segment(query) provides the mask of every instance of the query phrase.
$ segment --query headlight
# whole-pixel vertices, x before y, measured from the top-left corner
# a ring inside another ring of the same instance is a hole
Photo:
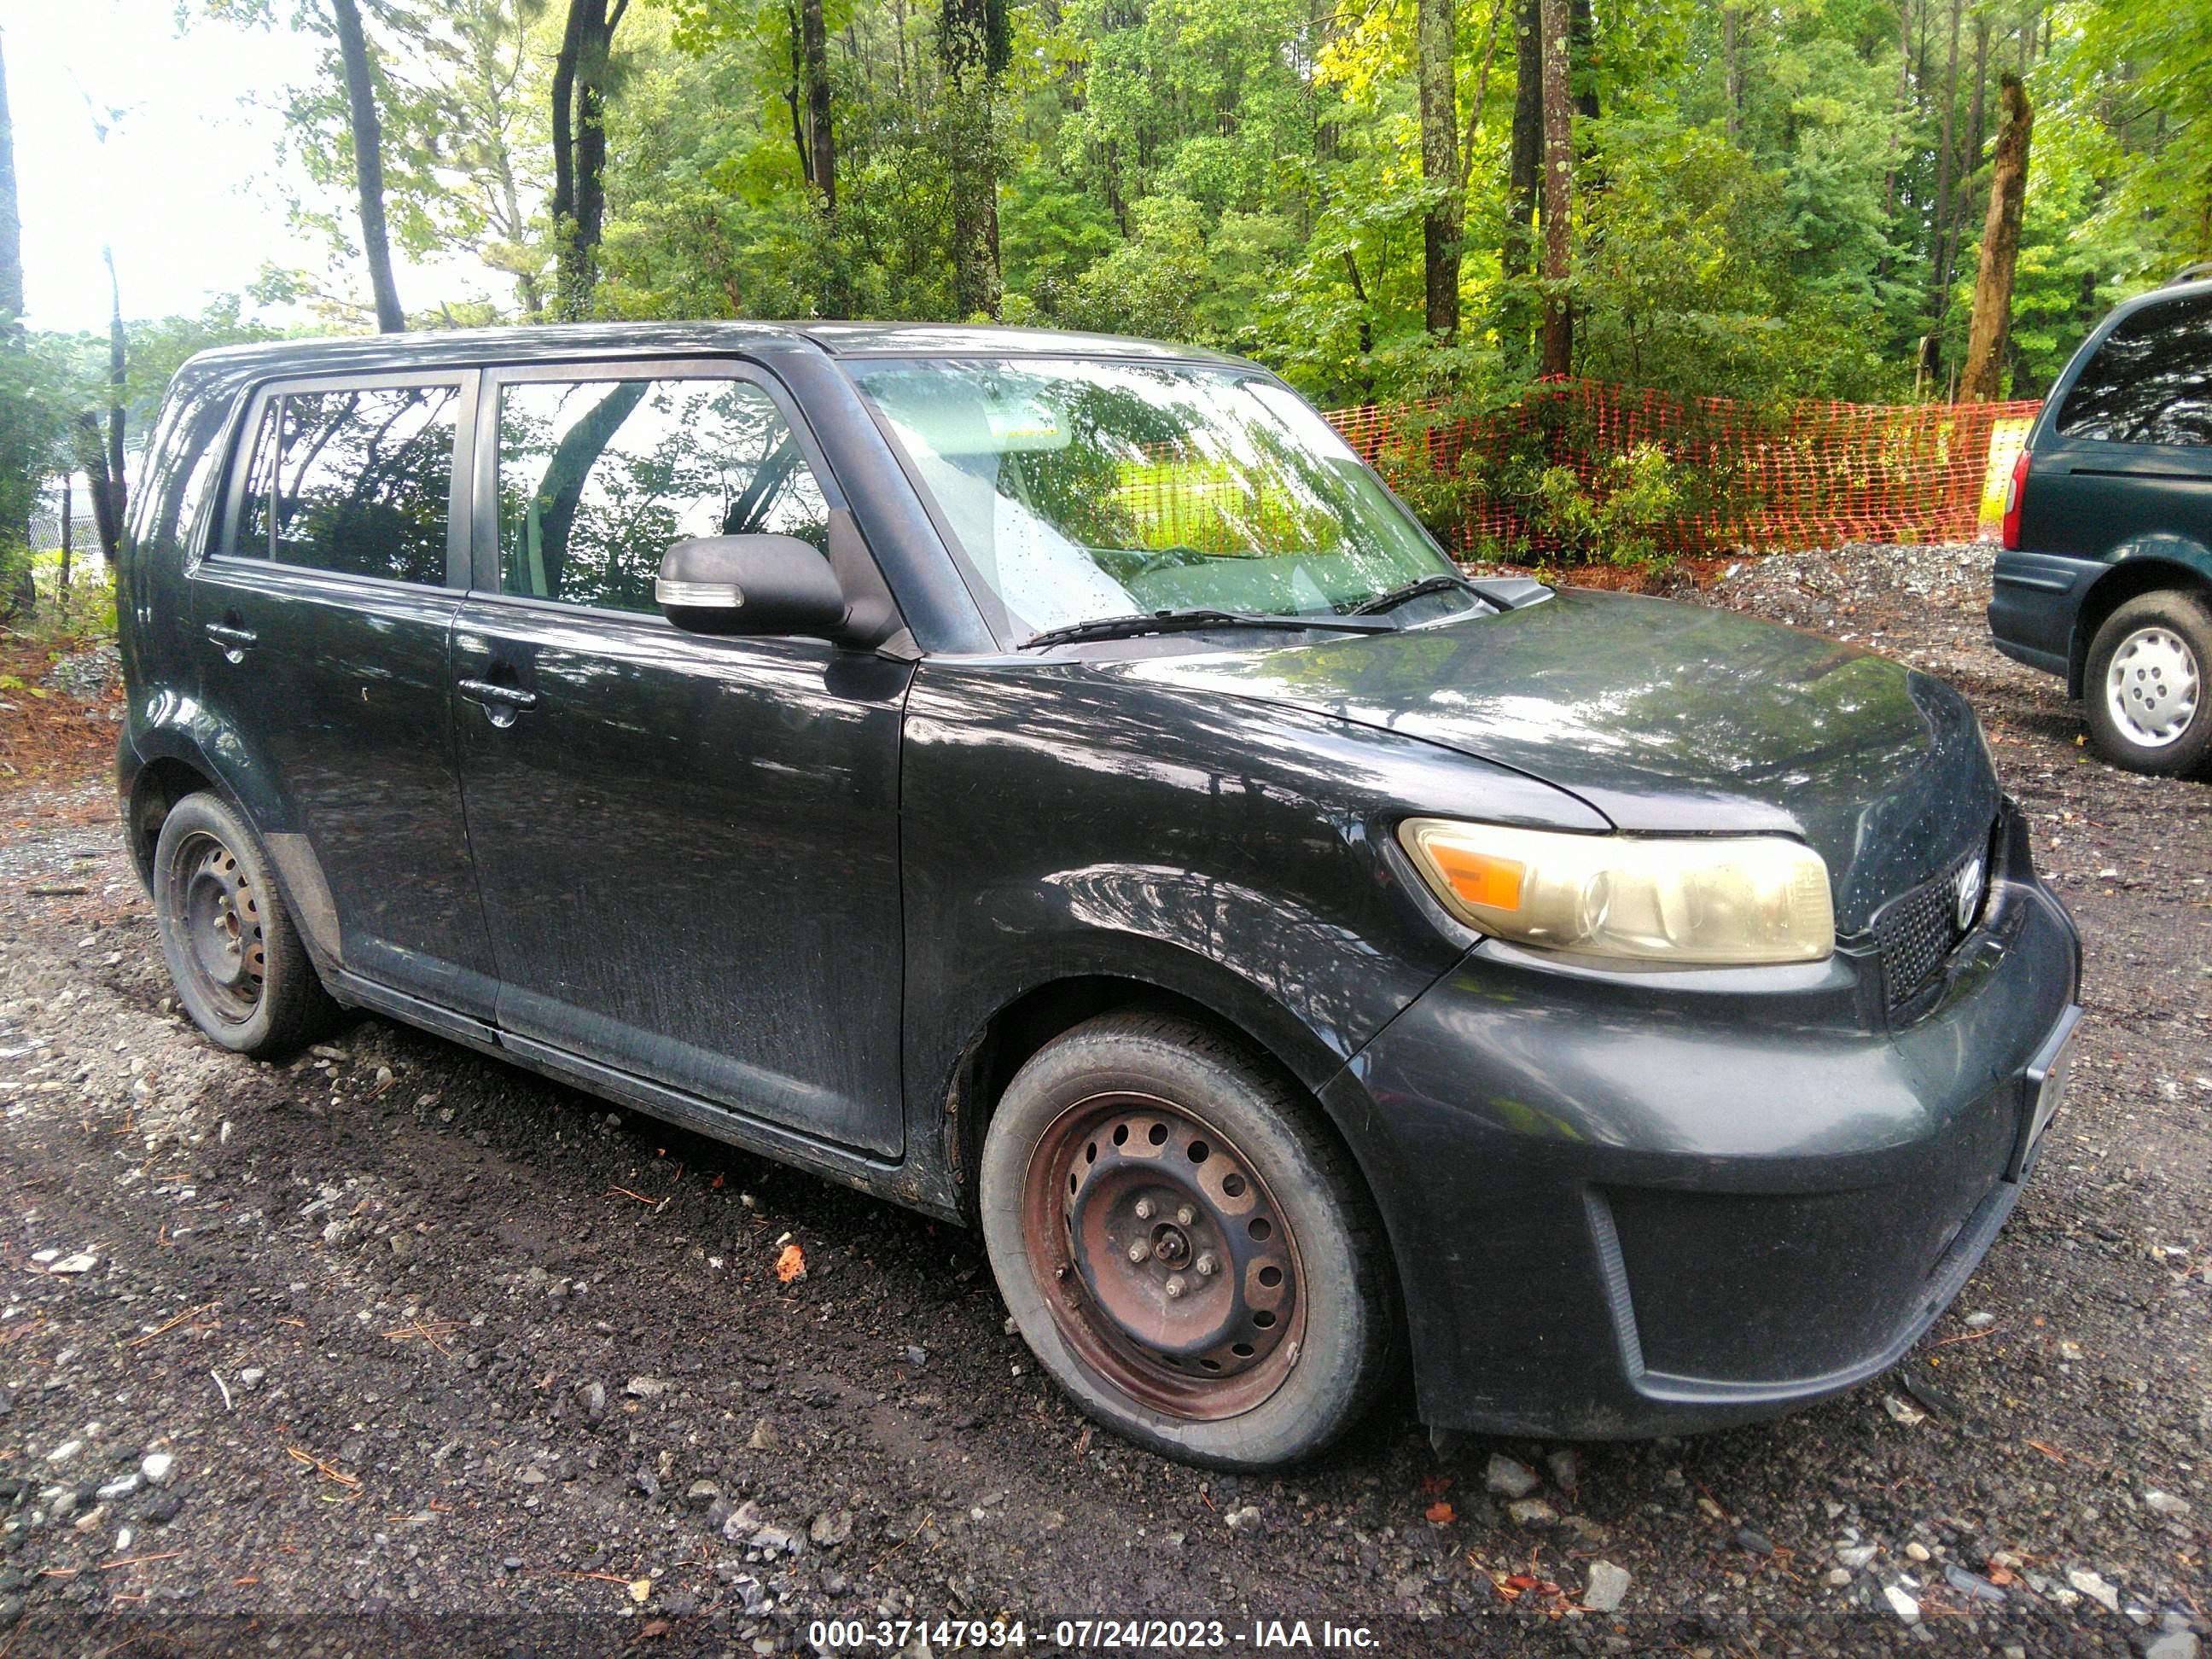
[[[1401,826],[1401,842],[1438,898],[1455,915],[1480,932],[1529,945],[1591,956],[1679,964],[1780,963],[1825,960],[1835,948],[1832,904],[1825,861],[1803,844],[1779,837],[1650,837],[1547,832],[1419,817]]]

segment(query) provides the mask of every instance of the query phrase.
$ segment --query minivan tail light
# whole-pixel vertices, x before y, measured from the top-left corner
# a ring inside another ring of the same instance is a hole
[[[2007,550],[2018,550],[2021,545],[2021,515],[2030,467],[2030,452],[2024,447],[2014,462],[2006,494],[2001,526],[2001,546]]]

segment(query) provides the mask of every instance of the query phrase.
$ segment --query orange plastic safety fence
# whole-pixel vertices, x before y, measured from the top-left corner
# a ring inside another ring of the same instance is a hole
[[[1336,410],[1327,418],[1465,554],[1583,551],[1605,556],[1606,503],[1631,489],[1637,531],[1661,551],[1692,553],[1726,548],[1785,549],[1856,541],[1887,543],[1969,540],[1976,535],[1995,425],[2033,416],[2037,402],[1885,405],[1805,400],[1771,410],[1724,398],[1692,398],[1586,380],[1542,380],[1516,404],[1477,416],[1450,415],[1439,402]],[[1563,490],[1560,467],[1580,489]]]

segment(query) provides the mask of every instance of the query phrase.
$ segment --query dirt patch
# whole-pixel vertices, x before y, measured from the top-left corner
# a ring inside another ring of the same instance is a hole
[[[975,1239],[375,1019],[283,1068],[240,1062],[201,1042],[173,1009],[147,907],[118,847],[102,779],[14,795],[0,817],[0,1601],[6,1651],[806,1652],[815,1620],[846,1618],[913,1645],[901,1620],[1022,1620],[1036,1649],[1063,1614],[1219,1620],[1227,1650],[1255,1650],[1271,1619],[1370,1626],[1384,1653],[2138,1653],[2179,1659],[2203,1592],[2212,1318],[2212,890],[2207,787],[2118,774],[2087,753],[2060,686],[1996,657],[1984,628],[1987,551],[1931,548],[1774,559],[1719,581],[1705,599],[1868,641],[1966,689],[2087,943],[2089,1018],[2075,1097],[2017,1213],[1958,1304],[1900,1372],[1776,1424],[1690,1440],[1589,1447],[1478,1441],[1441,1460],[1401,1398],[1328,1459],[1280,1480],[1234,1480],[1167,1464],[1094,1431],[1053,1392],[1012,1334]],[[776,1263],[795,1243],[808,1270],[786,1284]]]
[[[119,661],[112,644],[86,647],[70,642],[48,644],[0,635],[0,823],[7,823],[15,795],[27,787],[76,781],[104,766],[112,766],[122,708]]]

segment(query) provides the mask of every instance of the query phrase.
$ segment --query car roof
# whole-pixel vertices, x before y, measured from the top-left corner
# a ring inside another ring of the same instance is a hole
[[[2163,304],[2212,297],[2212,276],[2204,278],[2184,282],[2172,282],[2133,296],[2116,305],[2105,320],[2107,326],[2100,327],[2099,333],[2109,333],[2111,325],[2129,315]]]
[[[404,368],[556,362],[617,356],[713,356],[743,353],[769,358],[794,352],[821,353],[835,357],[1070,356],[1196,361],[1251,368],[1241,360],[1203,349],[1112,335],[988,325],[893,323],[700,321],[569,324],[284,339],[220,348],[197,355],[186,367],[195,379],[261,380],[273,375],[366,373]]]

